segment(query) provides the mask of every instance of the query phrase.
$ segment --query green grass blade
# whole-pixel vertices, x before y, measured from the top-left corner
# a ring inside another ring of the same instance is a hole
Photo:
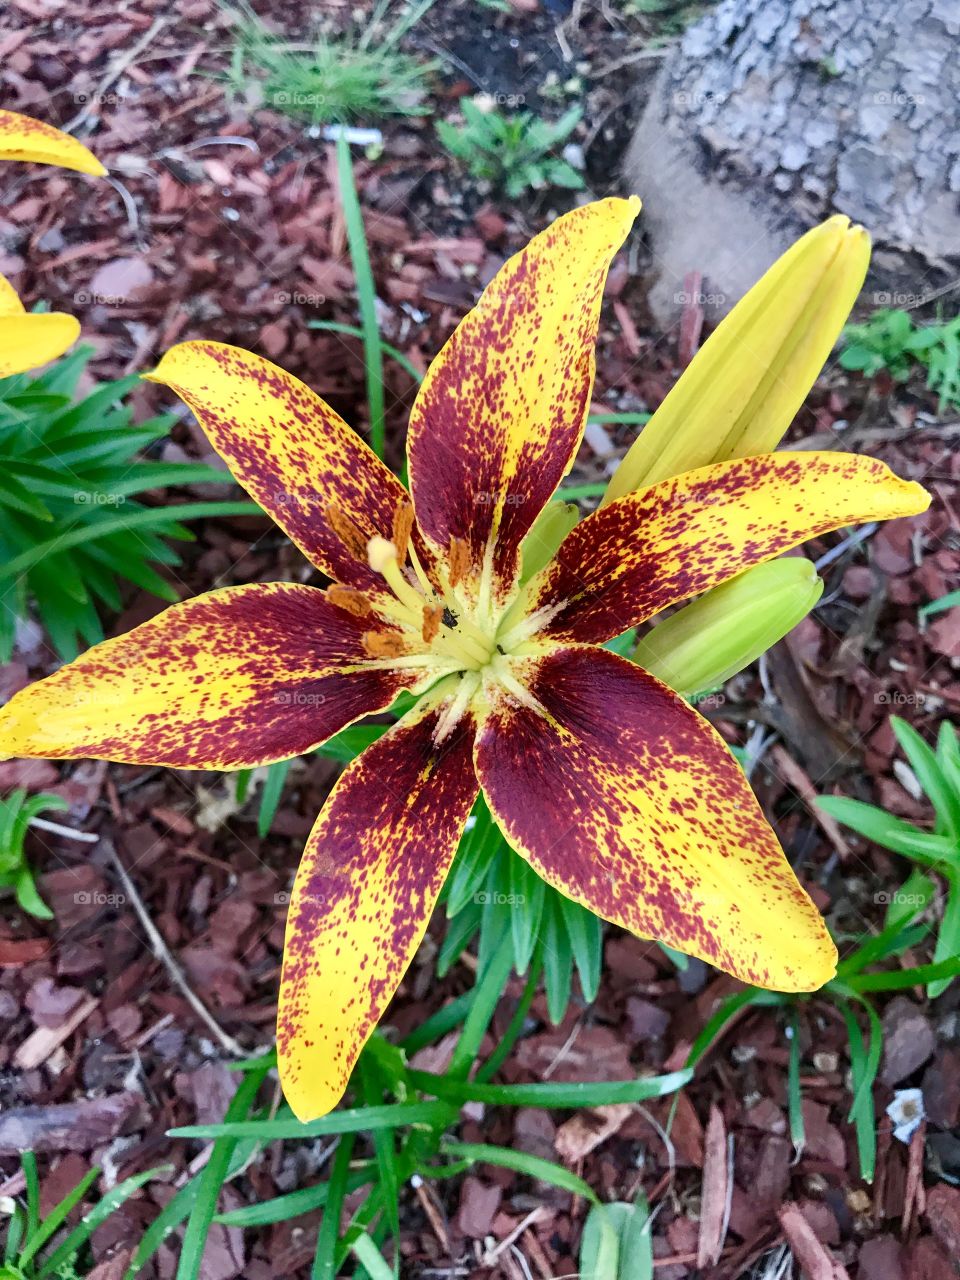
[[[383,378],[383,354],[376,308],[376,295],[362,215],[355,183],[350,148],[345,132],[341,130],[337,140],[337,164],[341,199],[356,284],[365,352],[366,380],[371,439],[371,446],[379,458],[383,459],[385,450],[385,408]]]
[[[342,1207],[346,1192],[350,1160],[355,1139],[353,1133],[341,1137],[335,1156],[330,1179],[327,1203],[318,1235],[317,1246],[311,1273],[312,1280],[334,1280],[336,1273],[336,1256]]]
[[[231,1158],[235,1150],[236,1140],[227,1136],[216,1139],[210,1158],[200,1175],[196,1199],[190,1214],[184,1235],[179,1263],[176,1275],[177,1280],[196,1280],[199,1276],[208,1234],[217,1210],[218,1199],[227,1175]],[[242,1079],[227,1109],[226,1116],[227,1123],[248,1114],[266,1074],[266,1069],[247,1073]]]
[[[592,1107],[627,1102],[638,1102],[669,1095],[690,1081],[693,1075],[691,1068],[662,1075],[617,1082],[600,1081],[594,1082],[510,1084],[503,1085],[456,1079],[424,1071],[412,1070],[408,1073],[411,1084],[421,1091],[452,1102],[478,1101],[492,1105],[529,1106],[556,1108]]]
[[[433,1125],[446,1122],[450,1110],[442,1102],[411,1102],[385,1105],[381,1107],[362,1107],[337,1111],[305,1125],[293,1118],[232,1122],[215,1125],[195,1125],[168,1130],[168,1136],[180,1138],[255,1138],[262,1142],[303,1139],[410,1125]]]
[[[545,1159],[522,1152],[494,1145],[467,1143],[445,1139],[441,1146],[445,1153],[459,1158],[506,1168],[533,1178],[549,1182],[562,1189],[581,1196],[593,1204],[601,1203],[596,1194],[586,1182],[563,1167]]]

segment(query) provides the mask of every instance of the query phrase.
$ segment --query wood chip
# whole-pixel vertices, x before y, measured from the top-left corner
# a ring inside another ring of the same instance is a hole
[[[17,1049],[13,1061],[15,1066],[22,1070],[31,1070],[41,1065],[86,1019],[98,1006],[98,999],[91,997],[81,1003],[65,1021],[56,1028],[37,1027]]]
[[[778,1216],[786,1239],[800,1267],[810,1280],[849,1280],[848,1272],[839,1262],[835,1261],[827,1249],[820,1241],[797,1205],[788,1203],[780,1209]]]
[[[702,1202],[697,1253],[697,1267],[702,1268],[716,1264],[719,1259],[724,1240],[728,1183],[728,1167],[726,1130],[722,1114],[716,1105],[712,1105],[705,1135]]]

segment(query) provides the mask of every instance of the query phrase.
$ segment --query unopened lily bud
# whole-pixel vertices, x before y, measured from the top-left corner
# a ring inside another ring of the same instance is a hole
[[[862,286],[871,254],[869,233],[838,214],[809,231],[782,255],[709,337],[636,440],[610,481],[603,503],[672,476],[728,459],[771,452],[777,447],[827,359]]]
[[[660,623],[639,641],[632,657],[639,665],[686,697],[716,687],[750,664],[785,635],[816,605],[824,586],[811,562],[801,557],[787,557],[762,564],[715,588]]]
[[[521,544],[522,568],[520,581],[525,582],[552,560],[563,540],[578,522],[580,513],[574,503],[550,502],[541,512]]]

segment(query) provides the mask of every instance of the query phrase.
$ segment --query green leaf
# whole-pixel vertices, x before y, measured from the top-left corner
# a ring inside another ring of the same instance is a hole
[[[938,828],[946,831],[955,843],[960,835],[960,798],[948,784],[934,752],[913,727],[899,717],[891,716],[890,722],[899,743],[920,783],[935,809],[938,820]]]
[[[445,1139],[442,1144],[443,1152],[474,1162],[480,1162],[510,1169],[535,1179],[540,1179],[588,1200],[592,1204],[600,1204],[598,1197],[587,1183],[564,1168],[549,1161],[523,1152],[493,1145],[468,1143]]]
[[[617,1103],[636,1102],[666,1096],[680,1088],[692,1078],[692,1069],[686,1068],[669,1074],[616,1082],[537,1083],[510,1085],[488,1084],[475,1081],[459,1080],[425,1071],[411,1070],[409,1076],[411,1083],[421,1091],[452,1102],[476,1101],[494,1105],[564,1108],[593,1107]]]
[[[175,1128],[168,1131],[168,1136],[178,1138],[253,1138],[263,1143],[279,1140],[307,1139],[344,1133],[374,1131],[378,1129],[412,1125],[432,1125],[445,1120],[449,1114],[448,1108],[438,1102],[411,1102],[385,1105],[381,1107],[362,1107],[337,1111],[305,1125],[292,1117],[281,1116],[271,1119],[223,1123],[218,1125],[197,1125]]]
[[[938,864],[951,855],[954,846],[935,834],[922,831],[910,824],[866,803],[845,797],[823,796],[817,799],[817,807],[866,838],[891,850],[929,865]]]

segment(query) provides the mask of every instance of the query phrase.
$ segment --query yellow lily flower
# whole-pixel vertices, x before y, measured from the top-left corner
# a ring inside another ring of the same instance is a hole
[[[412,709],[344,770],[308,839],[290,903],[278,1019],[278,1054],[285,1097],[304,1121],[324,1113],[340,1100],[359,1052],[391,999],[424,933],[479,789],[509,842],[550,885],[641,937],[662,939],[754,984],[791,991],[816,989],[834,973],[837,952],[814,905],[796,879],[737,764],[716,731],[665,684],[600,645],[614,635],[812,537],[853,521],[904,516],[926,509],[928,496],[874,459],[827,453],[753,457],[705,467],[610,503],[570,530],[552,560],[521,585],[521,543],[574,460],[590,403],[601,299],[608,267],[639,210],[637,198],[592,202],[559,219],[505,265],[431,365],[412,410],[407,443],[411,494],[326,403],[299,381],[259,356],[219,343],[192,340],[170,350],[150,377],[179,393],[240,482],[334,584],[325,590],[289,583],[229,587],[174,606],[130,633],[107,641],[13,698],[0,713],[0,750],[16,755],[108,759],[181,768],[241,768],[302,754],[362,716],[387,708],[401,690],[423,695]]]
[[[870,238],[866,231],[838,214],[810,230],[783,254],[711,334],[641,432],[610,480],[603,503],[674,475],[729,458],[773,452],[781,440],[824,365],[863,284],[870,258]]]
[[[78,140],[46,123],[12,111],[0,110],[0,160],[35,162],[57,166],[96,176],[103,176],[108,172],[100,161]]]
[[[15,290],[4,277],[0,275],[0,377],[6,377],[36,368],[62,355],[77,339],[81,328],[76,319],[62,313],[35,314],[26,312]],[[106,174],[106,169],[86,147],[69,135],[45,123],[11,111],[0,110],[0,161],[30,161],[54,165],[97,176]]]

